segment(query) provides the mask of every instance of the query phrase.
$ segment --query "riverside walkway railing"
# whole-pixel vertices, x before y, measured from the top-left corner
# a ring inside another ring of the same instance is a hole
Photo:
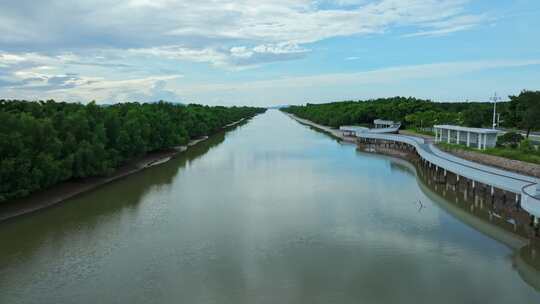
[[[442,169],[460,176],[491,186],[493,191],[493,187],[506,191],[511,192],[521,197],[521,207],[536,218],[540,217],[540,181],[536,178],[519,174],[496,168],[468,161],[439,150],[436,146],[422,138],[412,136],[391,134],[384,134],[364,132],[356,134],[356,138],[367,139],[380,140],[403,143],[414,147],[418,155],[424,160]]]
[[[413,136],[383,133],[364,132],[356,133],[356,139],[369,139],[390,141],[402,143],[413,146],[420,157],[429,163],[460,176],[491,186],[493,191],[493,187],[507,191],[516,194],[516,201],[521,197],[520,205],[523,209],[533,216],[534,216],[537,223],[540,216],[540,181],[536,178],[515,173],[469,161],[449,154],[440,150],[430,142],[426,142],[425,139]],[[338,130],[317,124],[308,120],[297,117],[291,114],[286,114],[301,123],[309,125],[325,131],[339,138],[348,139]]]

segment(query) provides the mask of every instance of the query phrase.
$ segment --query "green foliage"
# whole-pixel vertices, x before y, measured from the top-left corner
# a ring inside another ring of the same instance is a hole
[[[462,120],[460,113],[447,112],[443,112],[431,110],[429,111],[414,113],[405,116],[405,124],[418,128],[432,127],[437,124],[461,124]]]
[[[531,163],[540,164],[540,154],[536,152],[531,153],[527,151],[522,151],[521,149],[501,148],[494,148],[490,149],[487,149],[484,153],[497,156],[504,157],[510,159],[518,160]]]
[[[492,123],[492,104],[482,104],[479,106],[474,106],[467,109],[463,111],[463,124],[469,127],[479,128],[485,125],[491,118]]]
[[[491,127],[492,123],[493,103],[471,102],[437,103],[422,99],[398,97],[380,99],[361,101],[347,101],[322,104],[308,104],[304,106],[292,106],[281,110],[311,121],[333,127],[338,127],[344,125],[360,125],[371,124],[377,118],[401,121],[406,129],[423,134],[435,124],[450,124],[474,127]],[[497,103],[497,111],[501,117],[501,126],[508,128],[524,128],[528,134],[531,130],[540,129],[540,91],[524,91],[518,96],[510,96],[511,101]],[[540,153],[528,142],[520,143],[520,149],[516,149],[523,138],[520,134],[508,133],[498,140],[499,147],[481,152],[485,153],[535,163],[540,163]],[[467,148],[459,146],[463,149]]]
[[[531,141],[527,139],[526,139],[522,141],[521,142],[519,145],[519,150],[523,152],[529,153],[533,153],[537,152],[537,151]]]
[[[10,199],[25,196],[35,191],[72,178],[109,175],[114,169],[135,157],[141,156],[148,152],[186,144],[189,140],[217,132],[228,124],[264,111],[264,109],[249,107],[213,107],[197,105],[179,105],[162,102],[150,104],[126,103],[100,107],[93,102],[87,105],[49,101],[32,102],[11,100],[0,100],[0,179],[0,202]]]
[[[492,104],[475,102],[437,103],[422,99],[399,97],[361,101],[348,101],[323,104],[308,104],[304,106],[291,106],[282,110],[324,125],[335,127],[343,125],[371,124],[377,118],[401,121],[407,128],[429,128],[436,124],[453,124],[479,127],[491,125],[491,118]],[[499,103],[498,107],[503,119],[508,115],[508,103]]]
[[[521,134],[514,132],[509,132],[502,135],[497,138],[497,146],[502,146],[507,147],[516,148],[523,139],[523,137]]]
[[[527,131],[527,138],[529,135],[530,131],[536,129],[540,129],[540,91],[522,91],[519,96],[510,96],[511,101],[510,102],[509,109],[510,115],[509,116],[513,124]]]
[[[522,150],[520,143],[520,148],[501,147],[489,148],[485,150],[481,150],[474,148],[456,144],[438,143],[437,145],[444,150],[448,151],[455,150],[463,150],[486,154],[496,156],[502,157],[510,159],[522,161],[531,163],[540,164],[540,151],[536,150],[528,140],[525,140],[521,143],[526,142]]]
[[[415,133],[419,135],[425,135],[434,137],[435,135],[436,134],[432,131],[427,130],[415,127],[411,127],[406,129],[407,131]]]

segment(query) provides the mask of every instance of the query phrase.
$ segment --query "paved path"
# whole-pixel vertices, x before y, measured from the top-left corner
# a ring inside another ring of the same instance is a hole
[[[540,182],[537,178],[511,172],[501,169],[473,162],[463,159],[442,151],[435,146],[432,142],[416,136],[393,134],[385,134],[369,133],[357,133],[357,138],[375,139],[391,141],[409,144],[415,148],[420,157],[442,169],[459,175],[472,180],[517,194],[521,195],[521,207],[534,216],[540,217],[540,196],[537,192],[537,188]],[[355,141],[356,138],[343,136],[340,131],[329,127],[320,125],[304,119],[288,114],[292,118],[300,122],[317,128],[325,131],[339,138],[350,141]]]

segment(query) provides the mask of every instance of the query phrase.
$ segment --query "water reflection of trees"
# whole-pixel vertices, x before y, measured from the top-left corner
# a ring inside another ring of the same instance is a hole
[[[540,290],[540,248],[538,239],[533,236],[532,229],[527,221],[523,221],[523,215],[514,216],[518,211],[514,210],[510,211],[510,204],[499,201],[490,202],[492,200],[485,199],[480,195],[473,195],[469,193],[464,193],[465,190],[446,183],[443,184],[431,178],[428,169],[400,159],[391,158],[391,169],[416,175],[419,187],[424,194],[440,207],[464,223],[515,250],[512,258],[514,267],[525,282],[537,290]]]
[[[521,248],[514,254],[513,259],[513,265],[520,275],[523,280],[528,284],[540,292],[540,252],[538,246],[530,244]]]
[[[73,235],[82,233],[82,226],[86,234],[91,235],[95,231],[102,229],[110,229],[114,232],[114,227],[104,228],[120,220],[116,217],[128,216],[132,213],[136,213],[146,194],[157,188],[170,186],[179,172],[183,170],[188,164],[194,162],[213,149],[217,148],[225,139],[227,132],[221,132],[179,154],[168,162],[142,171],[110,183],[49,208],[0,223],[0,239],[6,244],[0,252],[0,270],[21,260],[27,260],[52,246],[59,248],[73,239]],[[231,130],[242,127],[246,122],[228,129]]]

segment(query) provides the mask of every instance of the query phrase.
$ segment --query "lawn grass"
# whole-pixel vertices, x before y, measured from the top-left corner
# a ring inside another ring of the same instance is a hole
[[[436,144],[445,150],[460,150],[471,151],[484,154],[502,157],[514,160],[524,161],[529,163],[540,164],[540,152],[529,152],[521,150],[517,148],[512,148],[500,147],[490,148],[483,150],[478,149],[461,145],[444,143]]]
[[[435,135],[435,133],[431,131],[427,131],[417,128],[410,127],[405,129],[406,131],[422,135],[425,135],[434,137]]]

